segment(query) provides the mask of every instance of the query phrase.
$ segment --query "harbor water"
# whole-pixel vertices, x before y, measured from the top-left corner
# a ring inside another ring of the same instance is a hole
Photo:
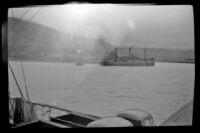
[[[153,115],[156,125],[158,125],[165,120],[182,106],[193,99],[194,90],[195,64],[173,63],[157,63],[153,66],[146,67],[144,66],[133,67],[127,66],[102,66],[95,64],[90,64],[78,65],[71,63],[55,63],[33,62],[23,62],[23,63],[27,85],[30,97],[32,101],[53,104],[69,109],[104,117],[114,115],[126,109],[137,108],[143,109],[149,112]],[[25,90],[24,78],[23,77],[21,62],[15,61],[9,61],[14,71],[16,77],[20,85],[24,95],[26,95]],[[14,81],[14,79],[9,69],[9,87],[11,96],[21,96]]]

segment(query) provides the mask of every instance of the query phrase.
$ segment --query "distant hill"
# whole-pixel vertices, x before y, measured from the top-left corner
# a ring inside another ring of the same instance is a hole
[[[9,57],[16,58],[40,59],[45,58],[45,59],[50,58],[50,59],[57,58],[55,59],[71,58],[76,54],[76,50],[81,50],[83,51],[88,55],[86,56],[99,57],[105,54],[107,48],[108,49],[112,49],[112,46],[105,41],[104,39],[100,38],[96,39],[92,38],[86,38],[79,36],[72,35],[60,32],[45,26],[35,23],[17,19],[18,18],[8,18],[8,27],[13,27],[8,33],[8,41]],[[12,24],[18,21],[19,21],[16,25],[12,26]],[[85,44],[87,44],[87,48],[86,46]]]
[[[17,19],[18,18],[8,18],[8,29],[10,29],[8,32],[8,47],[9,57],[13,59],[39,60],[46,61],[57,61],[55,60],[62,61],[71,62],[75,60],[77,50],[81,50],[84,51],[84,58],[89,62],[92,60],[100,60],[108,53],[112,52],[114,48],[114,45],[112,45],[107,42],[102,38],[87,38],[64,33],[62,33],[54,29],[35,23]],[[149,57],[154,57],[157,61],[180,62],[178,61],[194,60],[194,50],[181,50],[146,48],[146,55]],[[138,56],[144,56],[144,48],[133,47],[133,52]],[[128,55],[128,47],[119,47],[119,55]],[[20,21],[14,25],[13,24],[18,21]]]
[[[40,56],[45,54],[49,54],[53,52],[55,47],[55,45],[59,39],[60,35],[60,33],[55,30],[40,25],[35,23],[29,23],[23,20],[21,20],[14,18],[8,18],[8,27],[10,27],[14,22],[19,21],[9,32],[8,30],[8,45],[9,55],[12,56],[23,56],[28,58]]]

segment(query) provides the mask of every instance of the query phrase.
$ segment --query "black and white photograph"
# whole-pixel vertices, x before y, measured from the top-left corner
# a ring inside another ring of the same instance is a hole
[[[8,74],[9,114],[9,123],[11,128],[33,127],[58,128],[87,128],[124,127],[191,126],[193,119],[194,85],[195,83],[195,52],[194,29],[194,11],[192,5],[165,5],[141,4],[87,3],[71,2],[70,3],[53,5],[42,5],[15,7],[8,8],[7,19]]]

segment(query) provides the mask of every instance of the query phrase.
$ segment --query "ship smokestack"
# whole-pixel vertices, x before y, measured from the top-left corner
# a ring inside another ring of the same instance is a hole
[[[133,49],[129,48],[129,57],[131,57],[131,50]]]
[[[115,59],[116,61],[118,57],[117,52],[117,48],[115,48]]]

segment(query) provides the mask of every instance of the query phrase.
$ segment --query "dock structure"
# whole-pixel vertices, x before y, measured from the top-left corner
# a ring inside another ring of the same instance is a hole
[[[180,126],[178,125],[183,126],[190,126],[192,125],[193,111],[193,100],[191,100],[191,101],[182,107],[178,110],[166,120],[162,123],[161,122],[160,126]]]

